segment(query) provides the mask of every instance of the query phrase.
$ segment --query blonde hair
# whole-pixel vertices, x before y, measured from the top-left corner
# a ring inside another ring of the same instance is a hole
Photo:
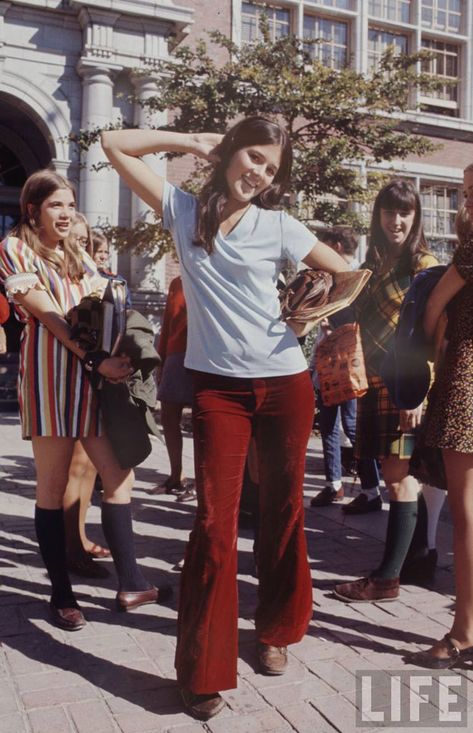
[[[458,239],[461,244],[471,239],[473,235],[473,224],[468,210],[463,204],[458,211],[455,218],[455,231]],[[469,163],[464,169],[462,173],[473,172],[473,163]]]
[[[36,253],[64,277],[69,277],[73,282],[82,279],[84,272],[82,254],[79,247],[71,236],[66,237],[61,241],[64,256],[62,257],[54,250],[42,244],[39,233],[40,229],[39,220],[40,208],[43,202],[57,190],[70,190],[75,198],[75,191],[73,185],[59,174],[49,169],[42,169],[29,176],[22,189],[20,197],[20,220],[11,233],[13,235],[24,241]]]
[[[84,249],[92,257],[93,247],[92,230],[88,221],[84,214],[78,211],[77,210],[71,224],[71,228],[78,224],[82,224],[86,227],[87,235],[87,243]],[[80,245],[79,248],[80,251]]]
[[[470,240],[473,235],[473,222],[472,222],[468,211],[465,206],[461,206],[456,215],[455,220],[455,231],[460,244],[462,244]]]

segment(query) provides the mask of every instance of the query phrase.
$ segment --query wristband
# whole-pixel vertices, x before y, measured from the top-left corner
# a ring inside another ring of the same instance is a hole
[[[82,360],[83,365],[85,370],[91,375],[96,374],[102,362],[110,356],[108,352],[104,351],[94,351],[92,352],[88,352]]]

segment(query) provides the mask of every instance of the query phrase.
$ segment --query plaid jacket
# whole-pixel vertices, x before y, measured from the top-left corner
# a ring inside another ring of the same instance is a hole
[[[401,305],[411,283],[413,274],[398,266],[377,278],[372,278],[356,303],[356,313],[361,329],[364,357],[368,376],[374,376],[379,374],[382,363],[392,341],[399,318]],[[415,273],[438,264],[437,260],[433,255],[427,254],[422,257],[417,266]]]

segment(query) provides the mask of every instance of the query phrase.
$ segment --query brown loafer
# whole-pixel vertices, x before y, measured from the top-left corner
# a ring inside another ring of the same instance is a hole
[[[82,628],[86,625],[86,621],[82,611],[76,607],[57,608],[51,602],[49,607],[50,611],[50,617],[53,624],[67,631],[76,631]]]
[[[278,647],[259,642],[259,651],[258,652],[260,671],[266,675],[282,675],[286,670],[288,662],[287,657],[287,647]]]
[[[154,587],[141,591],[121,591],[117,593],[116,600],[116,604],[119,611],[128,611],[147,604],[162,603],[167,602],[172,596],[173,593],[171,585],[165,585],[158,587]]]
[[[404,660],[408,663],[417,665],[421,667],[432,669],[449,669],[465,662],[473,660],[473,645],[462,650],[458,648],[448,633],[446,634],[441,641],[445,646],[447,650],[447,657],[439,657],[433,654],[431,649],[407,654]]]
[[[399,578],[389,579],[370,577],[366,577],[350,582],[336,585],[333,592],[335,596],[341,600],[348,602],[383,602],[396,600],[399,596],[400,583]]]
[[[207,694],[195,694],[188,690],[181,689],[181,694],[184,705],[188,713],[195,718],[203,721],[207,721],[216,715],[225,707],[226,703],[218,692]]]

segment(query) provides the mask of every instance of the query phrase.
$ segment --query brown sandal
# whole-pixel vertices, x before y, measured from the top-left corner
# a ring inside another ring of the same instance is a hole
[[[461,650],[456,645],[449,634],[446,634],[441,641],[444,642],[448,650],[448,657],[439,657],[435,655],[429,650],[413,653],[406,656],[405,661],[422,667],[434,669],[448,669],[457,666],[466,661],[473,661],[473,645]]]

